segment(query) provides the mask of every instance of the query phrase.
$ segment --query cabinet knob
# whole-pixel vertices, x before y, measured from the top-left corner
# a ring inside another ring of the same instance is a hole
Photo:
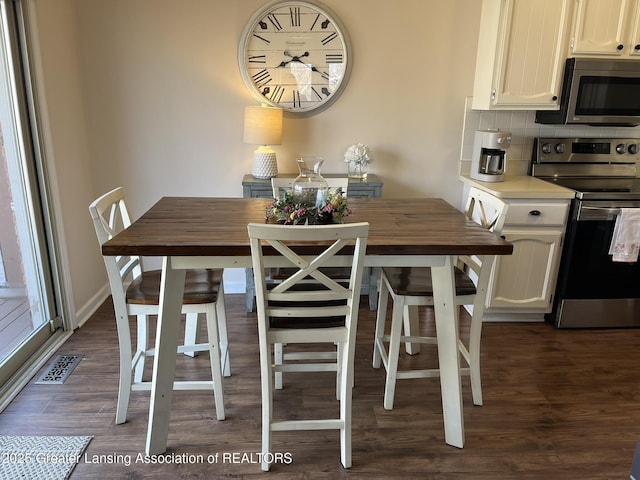
[[[552,98],[553,101],[557,101],[558,97],[554,95]]]
[[[636,44],[634,48],[635,51],[639,51],[640,49],[640,44]]]
[[[529,215],[534,216],[540,216],[541,214],[542,213],[538,210],[533,210],[529,212]]]
[[[622,51],[624,49],[624,45],[622,44],[620,44],[616,47],[618,51]]]

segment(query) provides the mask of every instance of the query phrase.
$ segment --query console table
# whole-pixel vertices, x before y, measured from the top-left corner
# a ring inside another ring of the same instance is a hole
[[[362,180],[349,178],[347,193],[347,198],[374,198],[381,197],[383,184],[379,177],[373,174],[368,174],[366,180]],[[245,174],[242,181],[243,193],[243,198],[273,198],[273,192],[270,179],[258,179],[249,174]],[[365,268],[362,286],[362,294],[369,295],[369,305],[372,311],[377,308],[377,280],[378,276],[375,269]],[[248,313],[255,309],[255,291],[253,274],[251,269],[246,269],[246,308]],[[343,174],[321,174],[326,178],[336,178],[346,176]],[[288,178],[296,178],[297,174],[283,174],[277,176]]]
[[[348,198],[374,198],[381,197],[383,184],[379,177],[373,174],[368,174],[367,179],[363,180],[349,178],[347,194]],[[245,174],[242,181],[244,198],[272,198],[272,189],[270,179],[256,179],[250,174]],[[321,174],[326,178],[336,178],[343,177],[346,175],[334,174]],[[277,177],[294,178],[298,176],[294,174],[282,174]]]

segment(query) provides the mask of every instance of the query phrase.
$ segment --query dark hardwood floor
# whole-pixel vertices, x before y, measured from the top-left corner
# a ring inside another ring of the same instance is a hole
[[[393,412],[382,408],[384,371],[371,368],[374,314],[362,303],[359,323],[353,417],[353,467],[346,471],[340,466],[338,433],[334,432],[275,433],[273,450],[291,454],[291,464],[275,465],[268,475],[261,471],[255,454],[260,451],[260,392],[255,314],[244,313],[244,295],[227,295],[232,376],[224,381],[227,420],[216,421],[211,392],[175,392],[167,448],[173,463],[142,463],[137,457],[144,454],[148,408],[148,393],[132,392],[127,424],[114,425],[118,375],[116,332],[110,299],[58,352],[85,356],[64,385],[34,385],[33,380],[0,415],[0,433],[7,435],[94,435],[86,454],[74,471],[71,480],[88,478],[115,479],[269,478],[274,479],[483,479],[627,479],[640,430],[640,329],[559,331],[546,324],[486,324],[483,331],[482,363],[484,407],[472,405],[468,378],[463,379],[466,438],[464,450],[445,445],[438,379],[399,380]],[[285,389],[277,394],[277,411],[292,416],[314,411],[338,410],[334,395],[334,377],[330,374],[285,376]],[[206,354],[193,359],[180,356],[177,366],[181,374],[206,378],[209,373]],[[435,353],[424,352],[401,361],[423,365],[436,363]],[[430,309],[420,311],[428,319],[426,328],[432,328]]]

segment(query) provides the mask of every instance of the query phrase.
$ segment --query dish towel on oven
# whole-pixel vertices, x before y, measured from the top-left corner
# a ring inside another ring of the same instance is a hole
[[[612,257],[613,262],[637,262],[640,246],[640,208],[621,208],[616,220],[609,253]]]

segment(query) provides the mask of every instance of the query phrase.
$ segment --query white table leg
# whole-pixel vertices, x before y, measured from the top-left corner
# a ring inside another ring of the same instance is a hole
[[[160,303],[157,327],[155,351],[147,436],[146,455],[159,455],[166,451],[171,406],[175,373],[176,352],[178,341],[182,299],[184,290],[185,270],[175,270],[171,268],[171,257],[165,257],[163,261],[163,273],[160,294]]]
[[[454,279],[452,258],[448,257],[444,266],[432,267],[432,274],[434,297],[435,320],[436,324],[442,400],[446,443],[456,447],[463,448],[464,442],[464,425],[458,350],[456,326],[457,308],[454,303]]]

